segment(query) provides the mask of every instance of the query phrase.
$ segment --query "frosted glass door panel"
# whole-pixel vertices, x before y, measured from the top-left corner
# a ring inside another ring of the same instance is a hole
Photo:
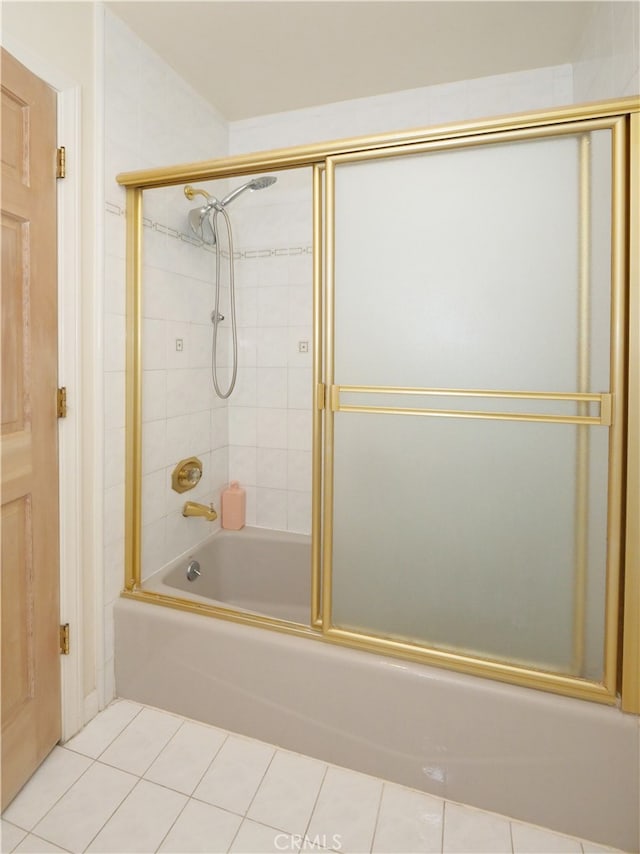
[[[562,424],[516,423],[394,415],[335,413],[332,625],[369,634],[413,641],[431,647],[524,664],[554,672],[570,673],[574,667],[574,625],[581,608],[588,602],[585,635],[586,660],[577,662],[578,675],[600,680],[602,672],[606,554],[608,431],[605,427],[589,428],[591,439],[588,486],[588,532],[576,517],[577,431],[585,428]],[[575,592],[576,538],[589,536],[589,554],[583,588]]]
[[[337,163],[335,169],[335,346],[337,384],[423,387],[576,391],[579,347],[588,343],[590,355],[585,391],[605,391],[609,386],[610,194],[611,150],[609,130],[592,133],[432,152],[360,162]],[[579,331],[579,283],[586,244],[589,272],[585,280],[592,311],[586,329]],[[596,215],[580,199],[586,184],[599,207]],[[587,222],[588,239],[580,238],[580,224]]]

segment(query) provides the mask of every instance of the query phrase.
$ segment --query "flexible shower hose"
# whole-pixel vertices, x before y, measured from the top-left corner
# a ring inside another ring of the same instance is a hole
[[[225,399],[230,396],[235,386],[237,374],[237,335],[235,301],[234,264],[234,253],[231,221],[226,209],[221,205],[216,205],[212,220],[216,252],[216,258],[215,305],[212,316],[213,329],[211,367],[213,386],[218,397]],[[219,307],[221,283],[221,248],[218,230],[218,217],[221,212],[224,218],[227,232],[229,255],[229,288],[231,315],[233,352],[232,373],[230,384],[226,392],[221,391],[218,380],[217,351],[217,336],[220,319]]]

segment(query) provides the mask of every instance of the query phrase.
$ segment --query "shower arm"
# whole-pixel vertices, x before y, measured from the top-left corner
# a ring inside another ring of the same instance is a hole
[[[204,196],[207,200],[211,200],[213,197],[209,193],[202,189],[192,187],[191,185],[187,185],[184,189],[184,194],[188,200],[192,200],[195,195],[200,195]]]

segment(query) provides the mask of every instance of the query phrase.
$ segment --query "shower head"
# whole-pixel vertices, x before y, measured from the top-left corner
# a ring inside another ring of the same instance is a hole
[[[255,191],[268,187],[277,181],[277,177],[268,175],[252,179],[234,190],[220,201],[202,189],[196,189],[188,185],[184,190],[185,196],[191,200],[196,193],[202,195],[207,199],[203,207],[192,209],[189,213],[188,218],[190,227],[194,234],[206,244],[214,245],[216,241],[213,227],[209,215],[212,209],[221,211],[240,194],[247,190]]]
[[[215,245],[215,236],[211,222],[208,215],[211,209],[215,205],[208,203],[202,207],[193,209],[189,212],[188,219],[191,230],[195,234],[197,238],[210,245]]]
[[[246,190],[249,190],[253,191],[262,189],[272,185],[278,180],[275,176],[262,176],[249,181],[234,190],[226,196],[220,201],[220,205],[224,207]]]
[[[276,176],[267,175],[254,179],[250,182],[250,190],[257,190],[265,188],[274,184],[277,180]]]

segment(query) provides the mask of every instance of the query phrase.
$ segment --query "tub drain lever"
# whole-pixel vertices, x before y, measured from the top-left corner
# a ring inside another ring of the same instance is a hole
[[[198,561],[194,559],[191,559],[187,567],[186,574],[188,581],[192,582],[201,575],[200,565]]]

